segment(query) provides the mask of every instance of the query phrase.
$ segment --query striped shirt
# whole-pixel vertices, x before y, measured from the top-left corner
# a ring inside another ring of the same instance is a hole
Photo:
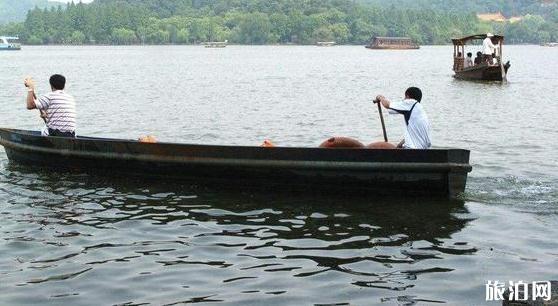
[[[74,98],[70,95],[61,90],[56,90],[40,97],[35,102],[36,108],[46,112],[46,124],[49,129],[58,130],[62,132],[75,132],[76,126],[76,110]]]

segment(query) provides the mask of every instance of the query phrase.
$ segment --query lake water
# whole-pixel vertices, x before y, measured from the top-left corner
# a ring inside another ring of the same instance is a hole
[[[384,198],[356,199],[268,193],[235,193],[188,184],[139,180],[133,177],[113,179],[86,175],[57,173],[10,164],[0,148],[0,305],[172,305],[194,303],[244,305],[310,305],[315,304],[378,305],[499,305],[485,302],[485,281],[537,281],[558,279],[558,158],[557,123],[558,48],[531,46],[509,46],[503,51],[512,64],[506,84],[458,81],[452,78],[452,46],[424,47],[417,51],[371,51],[359,46],[323,48],[308,46],[230,46],[224,49],[208,49],[196,46],[132,47],[26,47],[20,52],[0,52],[0,127],[41,129],[37,111],[25,111],[23,77],[33,75],[40,94],[48,91],[49,74],[62,73],[68,77],[67,90],[78,100],[79,134],[133,139],[148,133],[163,141],[212,144],[259,145],[266,137],[281,146],[315,146],[332,135],[350,136],[368,143],[382,138],[380,122],[372,98],[381,93],[394,100],[401,98],[406,87],[417,86],[424,90],[424,106],[432,123],[434,146],[470,148],[473,169],[462,201]],[[388,137],[395,142],[403,135],[404,122],[400,116],[387,116]]]

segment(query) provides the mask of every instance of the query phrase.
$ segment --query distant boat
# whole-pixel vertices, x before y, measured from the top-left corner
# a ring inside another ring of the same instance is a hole
[[[494,81],[502,81],[506,79],[510,65],[509,61],[504,64],[502,57],[504,38],[503,36],[495,35],[492,38],[493,42],[497,48],[496,63],[489,63],[484,62],[468,67],[464,67],[465,46],[472,41],[481,41],[488,37],[486,34],[479,34],[456,39],[452,39],[454,50],[453,54],[454,58],[454,62],[453,69],[455,73],[454,77],[460,79],[471,80]]]
[[[208,42],[204,43],[205,47],[208,48],[223,48],[227,47],[228,41],[229,40],[226,40],[222,42]]]
[[[10,50],[8,51],[17,50],[21,50],[21,45],[18,43],[10,42],[13,40],[19,40],[19,38],[17,37],[4,36],[0,36],[0,50]]]
[[[412,39],[408,37],[373,37],[368,45],[364,47],[371,49],[418,49],[421,47],[412,41]]]
[[[550,47],[558,47],[558,42],[553,42],[551,43],[546,43],[541,45],[541,46]]]
[[[331,41],[327,42],[320,41],[315,44],[318,46],[325,47],[329,47],[337,45],[335,41]]]

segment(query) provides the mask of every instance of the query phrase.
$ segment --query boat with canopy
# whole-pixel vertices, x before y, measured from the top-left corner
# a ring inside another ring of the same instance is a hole
[[[510,67],[509,61],[505,63],[503,61],[503,50],[504,36],[492,35],[491,39],[496,47],[496,51],[495,62],[489,63],[485,61],[465,68],[465,60],[466,48],[475,42],[481,42],[488,37],[487,34],[479,34],[456,39],[452,39],[453,45],[453,54],[454,62],[453,69],[455,73],[454,77],[459,79],[489,81],[502,81],[506,80],[507,74]]]

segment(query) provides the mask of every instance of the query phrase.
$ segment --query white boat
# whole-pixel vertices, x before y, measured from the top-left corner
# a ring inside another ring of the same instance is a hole
[[[558,42],[553,42],[551,43],[547,43],[542,45],[542,46],[549,47],[558,47]]]
[[[19,38],[17,37],[4,36],[0,36],[0,50],[21,50],[21,46],[19,43],[11,42],[14,40],[19,40]]]

